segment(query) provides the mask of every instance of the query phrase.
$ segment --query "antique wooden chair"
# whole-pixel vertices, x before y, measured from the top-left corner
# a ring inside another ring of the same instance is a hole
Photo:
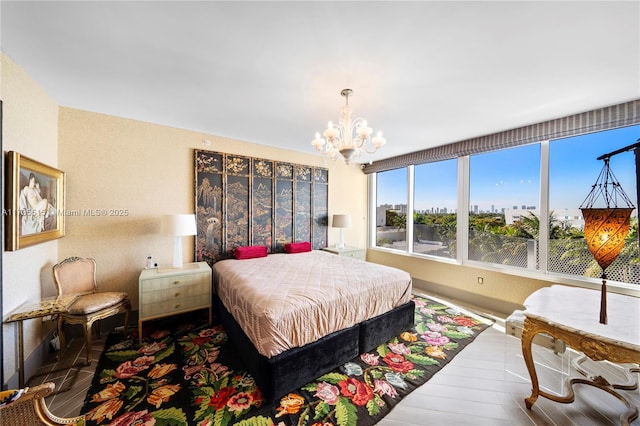
[[[88,258],[71,257],[53,266],[53,274],[58,296],[77,294],[78,297],[65,313],[60,314],[58,320],[58,328],[61,351],[65,348],[65,342],[63,328],[64,323],[83,325],[87,355],[87,365],[91,362],[90,358],[92,326],[94,322],[117,314],[125,311],[124,332],[127,328],[131,307],[127,292],[101,292],[97,290],[96,275],[96,263],[94,259]],[[99,323],[95,326],[99,331]]]
[[[4,425],[12,426],[13,425],[73,425],[80,426],[85,425],[85,417],[81,416],[70,418],[57,417],[50,412],[46,404],[45,397],[52,393],[55,387],[54,383],[49,382],[36,386],[26,388],[22,390],[16,390],[2,391],[1,393],[7,393],[8,402],[0,403],[0,422]],[[5,399],[0,396],[0,401]]]

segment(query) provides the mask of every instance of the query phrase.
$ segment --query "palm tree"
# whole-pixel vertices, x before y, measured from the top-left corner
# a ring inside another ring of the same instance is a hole
[[[528,215],[520,219],[520,223],[523,230],[528,234],[530,238],[539,239],[540,222],[539,217],[528,211]],[[562,238],[563,230],[563,225],[561,222],[554,218],[554,211],[550,211],[548,219],[549,229],[549,238],[552,239]]]
[[[397,230],[406,229],[406,214],[398,214],[392,218],[392,225],[397,227],[399,229]]]

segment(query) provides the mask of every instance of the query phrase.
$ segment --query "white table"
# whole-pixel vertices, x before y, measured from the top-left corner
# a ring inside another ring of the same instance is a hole
[[[568,379],[568,393],[564,396],[557,396],[540,390],[532,354],[532,341],[537,334],[544,333],[563,341],[570,347],[596,361],[606,360],[617,363],[640,363],[640,298],[607,292],[607,308],[608,324],[599,323],[600,291],[560,285],[554,285],[535,292],[525,300],[525,318],[522,339],[522,350],[526,365],[532,381],[532,393],[525,401],[527,408],[531,409],[539,395],[559,403],[571,403],[574,399],[573,384],[579,383],[594,386],[607,392],[619,399],[626,405],[627,411],[621,415],[621,424],[626,425],[638,417],[638,408],[632,405],[604,378],[599,376],[586,379],[578,378]]]

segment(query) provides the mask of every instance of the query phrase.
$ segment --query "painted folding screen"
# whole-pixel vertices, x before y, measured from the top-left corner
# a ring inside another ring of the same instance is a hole
[[[327,246],[328,207],[328,169],[210,151],[195,150],[195,186],[196,216],[198,232],[196,239],[196,261],[206,261],[211,264],[219,259],[230,257],[236,247],[252,245],[267,245],[272,252],[282,252],[286,243],[293,242],[310,241],[314,250]]]

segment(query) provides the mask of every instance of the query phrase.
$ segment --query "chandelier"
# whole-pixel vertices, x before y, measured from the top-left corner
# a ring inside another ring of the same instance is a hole
[[[351,89],[344,89],[339,93],[346,98],[346,103],[342,110],[337,127],[330,120],[327,128],[323,133],[326,140],[316,133],[315,137],[311,143],[317,150],[327,155],[335,161],[339,153],[344,159],[346,164],[350,165],[354,159],[358,158],[363,151],[369,154],[373,154],[382,146],[386,143],[386,139],[382,136],[382,132],[378,132],[376,136],[371,137],[372,132],[372,128],[368,126],[367,121],[360,117],[352,119],[352,110],[348,103],[349,97],[353,92]]]

